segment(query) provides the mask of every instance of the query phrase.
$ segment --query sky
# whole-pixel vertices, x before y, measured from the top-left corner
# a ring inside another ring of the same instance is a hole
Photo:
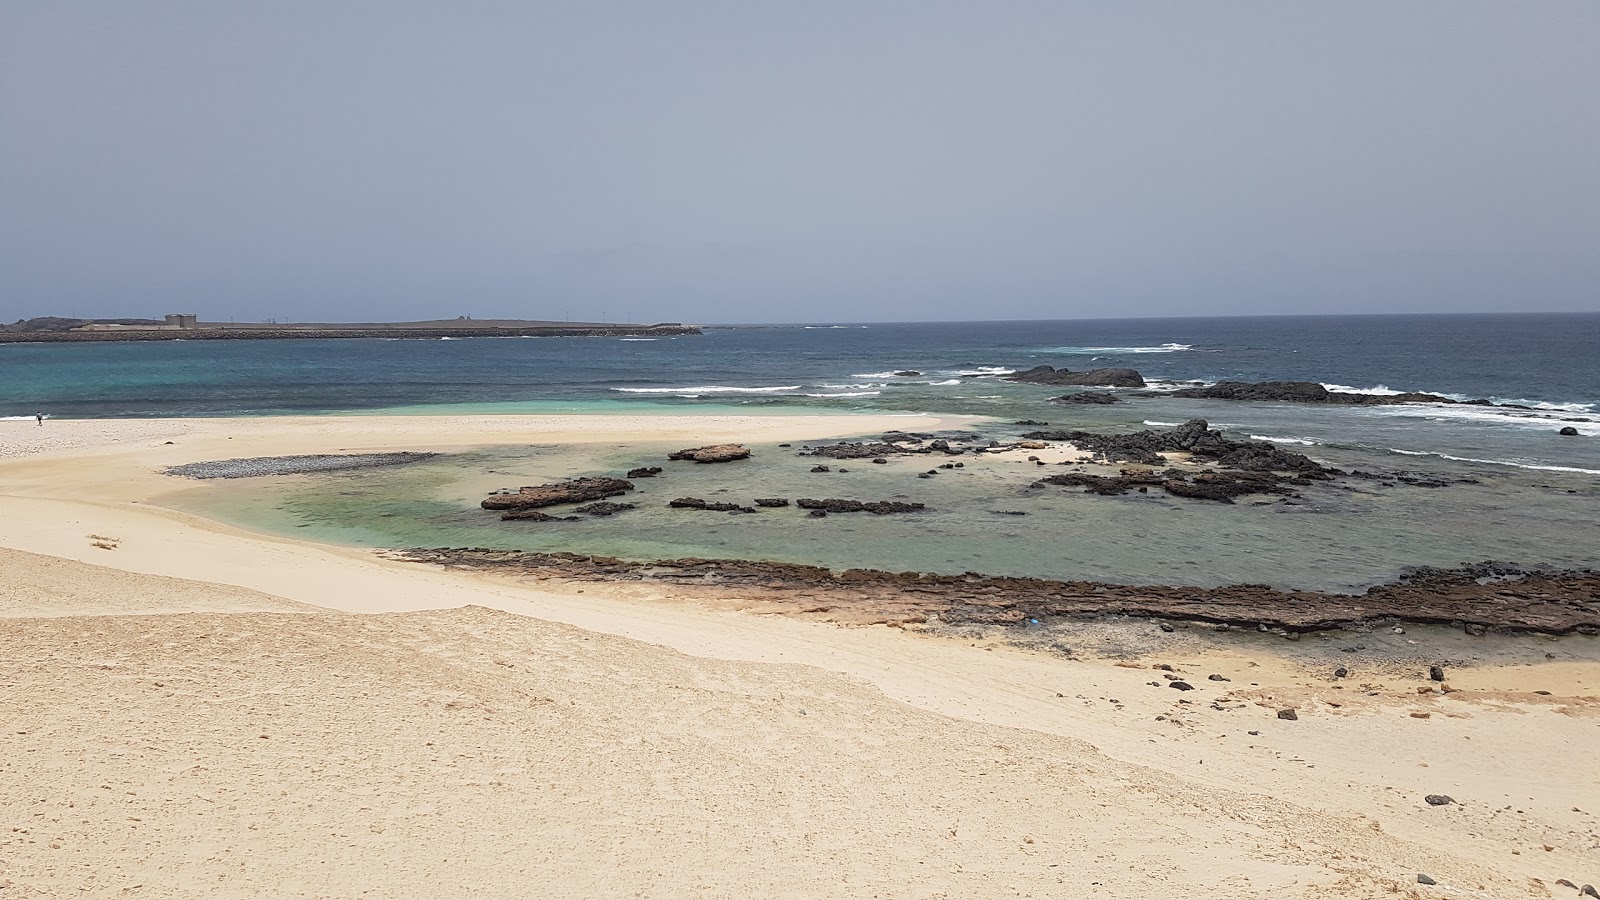
[[[707,322],[880,321],[1390,312],[1600,311],[1600,4],[1591,0],[1342,2],[725,2],[312,2],[0,0],[0,321],[39,315],[134,316],[197,311],[204,319],[352,321],[470,316]]]

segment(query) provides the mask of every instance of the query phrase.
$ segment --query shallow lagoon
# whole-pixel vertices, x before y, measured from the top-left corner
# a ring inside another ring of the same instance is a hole
[[[467,546],[601,554],[628,558],[733,557],[869,568],[1171,584],[1265,583],[1292,588],[1348,590],[1392,578],[1407,566],[1453,566],[1490,559],[1533,565],[1592,566],[1600,563],[1592,515],[1598,491],[1594,477],[1429,459],[1425,466],[1403,457],[1318,446],[1311,455],[1341,468],[1394,468],[1396,460],[1433,473],[1475,477],[1480,483],[1428,488],[1351,479],[1304,489],[1304,500],[1291,506],[1273,497],[1244,498],[1232,506],[1152,494],[1103,497],[1057,486],[1029,487],[1035,479],[1062,469],[987,456],[891,458],[886,466],[863,460],[839,462],[796,455],[801,446],[757,445],[747,461],[710,465],[666,461],[673,446],[610,443],[560,446],[497,446],[391,469],[210,483],[171,495],[170,505],[240,526],[318,541],[373,547]],[[623,499],[640,508],[609,517],[569,522],[505,522],[477,505],[492,490],[586,475],[618,475],[644,464],[664,466],[662,477],[636,480],[637,490]],[[818,520],[793,507],[738,514],[668,509],[668,500],[686,496],[748,504],[756,497],[923,501],[929,509],[906,515],[835,514]],[[985,436],[1007,441],[1023,428],[979,425]],[[924,480],[915,476],[948,460],[966,464]],[[819,461],[834,468],[828,475],[808,471]]]

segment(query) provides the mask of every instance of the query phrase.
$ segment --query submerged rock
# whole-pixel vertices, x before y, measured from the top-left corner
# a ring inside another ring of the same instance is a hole
[[[500,518],[506,521],[530,521],[541,522],[564,521],[580,521],[579,517],[573,516],[561,517],[553,516],[535,509],[516,509],[505,511]]]
[[[661,467],[656,467],[652,466],[632,469],[628,472],[626,477],[630,479],[655,477],[663,471]]]
[[[757,507],[775,508],[782,507],[788,507],[790,503],[789,499],[779,498],[758,498],[753,501]]]
[[[1088,391],[1051,398],[1053,402],[1083,405],[1106,405],[1121,402],[1117,396],[1106,392]]]
[[[573,511],[595,516],[604,517],[620,512],[635,509],[637,505],[630,503],[618,503],[606,501],[602,501],[578,507]]]

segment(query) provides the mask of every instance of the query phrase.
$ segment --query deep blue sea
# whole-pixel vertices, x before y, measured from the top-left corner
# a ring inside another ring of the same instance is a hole
[[[1024,419],[1093,430],[1156,428],[1199,416],[1233,435],[1283,443],[1336,467],[1390,474],[1314,486],[1294,504],[1263,497],[1233,505],[1199,503],[1155,494],[1105,497],[1032,485],[1039,471],[1031,462],[983,458],[936,478],[918,478],[927,461],[914,457],[817,476],[795,448],[756,444],[754,458],[737,466],[678,466],[629,495],[639,508],[619,516],[542,526],[503,522],[477,507],[488,491],[586,474],[614,474],[662,460],[673,448],[648,444],[484,447],[390,470],[199,485],[170,496],[173,505],[249,528],[361,546],[482,546],[598,553],[643,559],[729,556],[899,570],[991,573],[1152,583],[1255,583],[1345,589],[1386,580],[1413,565],[1452,566],[1489,559],[1556,567],[1600,565],[1600,314],[1574,315],[1300,317],[727,327],[675,338],[258,341],[0,345],[0,414],[72,417],[366,413],[677,412],[974,414],[986,419],[946,420],[988,439],[1015,440]],[[1182,400],[1162,393],[1184,381],[1311,380],[1361,391],[1412,390],[1517,403],[1528,409],[1433,404],[1371,407]],[[919,515],[807,518],[773,510],[754,515],[683,513],[665,502],[676,495],[721,498],[832,496],[925,501]],[[1099,407],[1052,402],[1067,389],[1004,382],[999,374],[1043,363],[1075,369],[1122,365],[1140,369],[1158,393]],[[1418,487],[1390,477],[1417,471],[1455,480],[1448,488]]]

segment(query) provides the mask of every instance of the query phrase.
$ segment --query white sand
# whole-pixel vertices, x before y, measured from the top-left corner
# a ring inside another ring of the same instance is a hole
[[[1410,683],[1341,690],[1270,655],[1195,651],[1165,658],[1201,688],[1186,694],[1148,686],[1152,670],[972,646],[879,628],[852,628],[682,604],[643,587],[519,583],[388,561],[369,553],[252,534],[159,508],[160,495],[178,486],[159,467],[202,459],[350,450],[446,449],[499,441],[796,440],[906,427],[906,418],[323,417],[294,419],[73,423],[0,430],[0,711],[0,897],[751,897],[1547,897],[1557,878],[1600,883],[1600,702],[1596,668],[1577,664],[1472,670],[1455,695],[1419,697]],[[1450,793],[1460,804],[1429,808],[1426,793]],[[1275,718],[1287,704],[1300,708],[1298,722]]]

